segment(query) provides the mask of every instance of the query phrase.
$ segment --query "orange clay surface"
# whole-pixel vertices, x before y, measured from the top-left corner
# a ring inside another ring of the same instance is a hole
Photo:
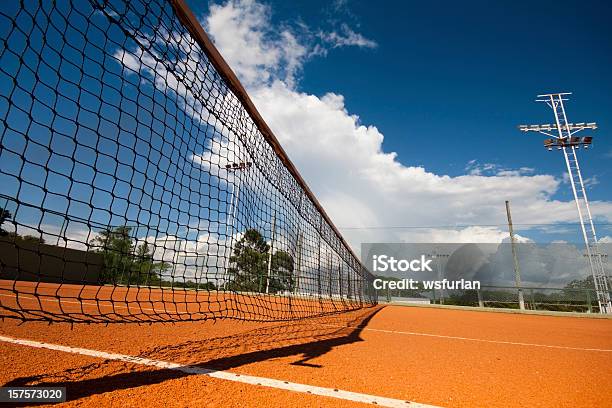
[[[296,294],[289,296],[278,296],[274,294],[224,292],[170,288],[110,286],[95,286],[0,280],[0,316],[22,317],[26,320],[41,320],[83,322],[168,322],[202,320],[214,318],[230,318],[242,320],[274,321],[295,319],[358,309],[363,303],[358,299],[335,298],[332,302],[330,298]]]
[[[0,335],[17,338],[125,354],[227,371],[449,407],[611,407],[612,401],[612,320],[496,313],[418,307],[381,306],[341,314],[292,322],[258,323],[232,320],[149,324],[74,325],[33,322],[22,323],[8,318],[0,323]],[[4,386],[48,385],[67,386],[68,406],[95,406],[242,407],[246,406],[277,407],[307,406],[311,407],[366,406],[337,399],[238,383],[197,375],[6,343],[0,341],[0,384]]]

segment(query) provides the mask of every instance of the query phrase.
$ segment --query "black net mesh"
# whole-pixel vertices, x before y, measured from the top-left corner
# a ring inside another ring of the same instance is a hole
[[[370,275],[359,262],[289,164],[287,158],[262,131],[261,125],[229,83],[214,56],[194,31],[186,27],[176,13],[185,11],[175,1],[59,1],[0,1],[0,316],[24,319],[79,322],[144,322],[230,318],[252,320],[289,320],[355,309],[376,304]]]

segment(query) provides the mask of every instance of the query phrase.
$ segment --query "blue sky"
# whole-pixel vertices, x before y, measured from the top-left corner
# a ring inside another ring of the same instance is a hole
[[[283,30],[289,31],[309,50],[295,76],[294,92],[321,97],[330,92],[342,96],[343,107],[349,115],[358,115],[358,124],[375,127],[384,137],[381,147],[385,153],[396,152],[395,161],[407,167],[422,167],[429,175],[458,177],[470,174],[493,176],[505,170],[532,169],[523,175],[549,175],[560,183],[558,187],[547,190],[547,201],[571,203],[570,185],[563,181],[565,165],[560,152],[547,152],[542,145],[544,137],[537,134],[522,134],[517,129],[517,124],[553,122],[552,112],[546,105],[533,102],[537,94],[558,91],[574,92],[566,109],[572,122],[596,121],[601,129],[586,134],[595,136],[593,149],[579,152],[584,175],[590,182],[588,193],[591,201],[611,201],[612,127],[612,78],[607,74],[612,62],[612,30],[607,20],[612,7],[604,2],[469,2],[440,4],[424,2],[387,2],[383,5],[351,0],[331,2],[292,2],[272,1],[254,2],[265,7],[266,25],[256,30],[269,40]],[[240,78],[245,58],[232,54],[231,45],[216,34],[224,29],[210,24],[210,15],[231,7],[245,11],[244,19],[248,20],[249,1],[209,2],[189,1],[192,8]],[[347,29],[376,46],[328,43],[325,53],[312,52],[313,44],[329,33],[347,33]],[[419,225],[418,220],[390,219],[391,225]],[[580,238],[571,227],[568,233],[557,236],[574,241]],[[317,192],[318,181],[309,179],[308,162],[301,168]],[[265,118],[274,125],[276,113],[263,109]],[[519,214],[518,219],[526,221],[519,201],[514,204]],[[598,217],[602,223],[611,215],[607,208]],[[609,234],[609,226],[600,226],[601,235]],[[572,222],[569,217],[559,217],[558,222]],[[340,216],[339,225],[352,225]],[[257,86],[253,86],[254,98],[257,104]]]
[[[553,119],[549,109],[532,101],[538,92],[574,91],[568,110],[572,121],[597,121],[602,129],[596,133],[594,149],[581,154],[585,176],[593,181],[589,190],[597,222],[612,223],[610,118],[612,82],[606,75],[612,56],[605,18],[610,6],[585,4],[524,6],[509,4],[492,9],[485,2],[439,7],[403,2],[374,8],[369,2],[294,3],[247,0],[231,0],[222,2],[189,2],[206,31],[243,83],[262,114],[321,203],[355,249],[363,242],[388,241],[498,242],[506,237],[504,200],[511,200],[516,224],[571,223],[577,220],[568,185],[563,182],[563,160],[559,152],[546,152],[538,135],[523,135],[515,127],[521,123],[546,123]],[[2,118],[2,181],[5,195],[14,196],[41,209],[65,212],[102,224],[153,223],[154,234],[176,234],[187,240],[200,239],[205,231],[198,222],[222,220],[222,214],[203,214],[202,209],[216,208],[227,213],[230,192],[218,182],[208,160],[232,160],[243,149],[235,139],[225,146],[219,131],[201,120],[207,113],[175,79],[173,69],[190,71],[189,62],[160,37],[145,51],[119,28],[113,8],[124,7],[118,0],[92,14],[89,3],[80,3],[64,28],[67,3],[62,1],[50,15],[56,27],[48,27],[45,15],[37,14],[46,34],[29,28],[30,15],[11,3],[4,3],[1,34],[11,46],[2,55],[0,114]],[[522,235],[534,239],[579,241],[576,225],[568,225],[543,232],[528,226],[518,228]],[[61,224],[60,218],[22,207],[17,215],[23,225]],[[210,190],[219,189],[222,201],[189,206],[189,193],[214,201]],[[198,190],[165,177],[170,170],[174,178],[206,179]],[[159,26],[128,34],[145,44]],[[559,34],[544,30],[569,15],[573,17]],[[369,229],[387,226],[439,226],[421,230]],[[181,76],[179,80],[199,86],[205,79]],[[19,24],[28,34],[15,30],[11,20],[20,12]],[[56,103],[56,117],[40,103]],[[135,29],[139,18],[133,18],[124,28]],[[600,236],[612,236],[610,228],[601,227]],[[260,214],[259,222],[269,223],[270,214]],[[81,35],[90,15],[90,33]],[[81,62],[83,48],[88,58]],[[83,163],[71,159],[74,153]]]
[[[332,91],[344,95],[346,108],[359,116],[363,124],[374,124],[385,136],[384,149],[398,152],[398,160],[407,165],[422,165],[438,174],[463,175],[467,162],[474,159],[481,163],[494,163],[507,168],[533,167],[538,172],[562,176],[564,165],[562,155],[555,152],[547,153],[538,134],[521,135],[515,127],[520,123],[552,123],[552,112],[544,105],[533,102],[537,93],[564,91],[575,93],[567,108],[570,119],[576,122],[597,121],[601,128],[594,133],[594,149],[581,155],[586,178],[596,176],[599,184],[590,189],[592,199],[612,199],[612,77],[608,74],[612,63],[612,27],[609,23],[612,7],[609,2],[585,1],[494,2],[474,1],[441,4],[434,2],[408,1],[377,3],[366,1],[345,1],[338,8],[326,1],[265,1],[272,9],[273,24],[297,25],[300,21],[313,27],[329,28],[345,22],[379,45],[375,49],[345,48],[335,50],[323,58],[313,58],[304,65],[298,89],[317,95]],[[207,7],[203,2],[191,1],[195,14],[207,13]],[[558,198],[570,199],[570,188],[560,188]]]

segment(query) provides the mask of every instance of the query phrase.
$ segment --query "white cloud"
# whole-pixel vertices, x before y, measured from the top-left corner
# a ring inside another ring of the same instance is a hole
[[[272,24],[270,7],[252,0],[230,0],[222,4],[211,4],[209,15],[201,21],[216,45],[221,51],[224,58],[247,87],[268,85],[275,80],[282,80],[289,88],[294,88],[301,69],[308,58],[320,55],[326,55],[330,48],[346,47],[375,48],[377,43],[350,28],[347,24],[342,24],[336,29],[331,31],[319,30],[313,31],[303,23],[296,24],[298,30],[292,30],[286,27],[275,29]],[[296,31],[302,32],[299,40]]]
[[[482,176],[489,176],[494,175],[502,177],[515,177],[533,174],[535,170],[534,168],[526,167],[521,167],[517,169],[511,169],[492,163],[480,163],[475,159],[471,159],[466,165],[464,169],[469,175]]]
[[[333,6],[334,10],[340,10],[346,7],[348,3],[348,0],[334,0],[332,3],[332,8]]]
[[[504,200],[512,200],[515,223],[542,223],[576,221],[575,204],[551,199],[560,186],[560,181],[551,175],[537,175],[532,168],[509,169],[490,163],[469,162],[465,175],[453,177],[433,173],[422,167],[404,165],[397,160],[397,154],[382,150],[383,135],[376,127],[363,125],[357,115],[347,112],[342,95],[328,93],[320,97],[295,90],[295,84],[285,76],[276,64],[287,64],[290,72],[298,72],[306,59],[301,51],[289,58],[280,41],[287,29],[275,30],[270,21],[269,9],[251,1],[231,1],[224,5],[211,7],[211,14],[206,19],[208,30],[220,51],[246,84],[256,105],[335,223],[340,226],[405,225],[499,224],[505,222]],[[382,240],[421,240],[499,242],[507,236],[505,228],[489,227],[470,227],[451,230],[347,230],[345,234],[355,249],[363,242]],[[593,214],[612,220],[612,203],[599,201],[592,204]],[[324,37],[346,43],[359,41],[346,30],[343,37],[330,35]],[[301,41],[294,35],[292,41]]]
[[[329,94],[322,97],[296,92],[278,82],[272,86],[255,89],[251,92],[255,102],[293,160],[331,215],[337,225],[346,226],[377,225],[417,225],[494,224],[505,222],[504,200],[508,199],[515,203],[513,207],[515,222],[528,223],[543,223],[561,221],[574,221],[576,217],[574,203],[552,200],[551,196],[558,190],[560,181],[549,175],[521,175],[524,171],[510,177],[503,175],[484,176],[475,174],[453,177],[435,174],[422,167],[405,166],[397,161],[396,154],[382,151],[383,136],[376,127],[360,125],[358,117],[347,113],[341,95]],[[592,204],[596,214],[609,217],[612,212],[610,203],[596,202]],[[489,236],[497,241],[501,230],[492,229]],[[354,245],[364,238],[363,233],[350,231],[348,235],[362,235],[359,239],[352,240]],[[386,237],[399,239],[399,233],[390,231]],[[439,237],[439,232],[432,232],[432,236]],[[463,236],[473,236],[467,230]]]
[[[474,226],[454,229],[437,229],[439,228],[426,229],[415,232],[410,232],[399,235],[404,242],[419,242],[426,243],[430,242],[437,243],[494,243],[501,242],[508,237],[508,232],[499,229],[495,227],[483,227]]]
[[[270,20],[270,9],[251,0],[241,0],[212,6],[204,22],[221,53],[249,89],[251,97],[291,158],[337,225],[356,227],[376,225],[419,225],[498,224],[505,222],[504,200],[512,200],[515,223],[542,223],[572,221],[576,218],[574,204],[551,199],[561,183],[551,175],[537,175],[532,168],[509,169],[492,163],[467,162],[465,175],[453,177],[433,173],[420,166],[406,166],[398,161],[396,153],[382,151],[384,135],[375,127],[362,125],[358,116],[347,111],[342,95],[328,93],[320,97],[297,91],[295,87],[296,74],[300,71],[307,57],[308,47],[287,28],[275,30]],[[463,227],[452,229],[406,230],[348,230],[345,235],[356,251],[361,242],[390,241],[421,242],[500,242],[508,235],[503,227]],[[154,58],[127,50],[115,55],[126,67],[154,78],[156,86],[169,88],[193,105],[194,98],[178,80],[161,67],[154,65]],[[214,165],[222,167],[226,161],[235,161],[240,149],[224,129],[217,129],[219,135],[211,140],[205,152],[190,158],[208,168]],[[612,220],[612,204],[608,202],[592,202],[592,211],[596,215]],[[180,70],[192,75],[196,68],[177,61]],[[191,109],[190,115],[202,115],[201,111]]]
[[[290,86],[294,85],[295,77],[307,55],[307,48],[297,40],[292,32],[288,30],[274,31],[270,25],[270,8],[253,0],[232,0],[222,5],[211,5],[209,15],[203,22],[217,47],[222,50],[223,56],[245,85],[250,86],[268,83],[273,78],[281,79]]]
[[[362,48],[375,48],[379,45],[375,41],[366,38],[361,34],[354,31],[346,24],[342,24],[339,30],[329,32],[319,31],[318,36],[322,39],[324,43],[328,44],[331,48],[335,48],[349,46],[354,46]]]

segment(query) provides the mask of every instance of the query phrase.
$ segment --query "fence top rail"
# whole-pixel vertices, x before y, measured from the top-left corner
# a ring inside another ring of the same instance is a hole
[[[515,290],[519,289],[524,290],[526,289],[531,290],[555,290],[560,291],[558,290],[575,291],[595,291],[595,288],[562,288],[556,287],[558,288],[550,287],[532,287],[522,286],[518,287],[514,286],[508,286],[486,285],[481,285],[481,289],[487,289],[491,288],[498,289],[511,289]]]

